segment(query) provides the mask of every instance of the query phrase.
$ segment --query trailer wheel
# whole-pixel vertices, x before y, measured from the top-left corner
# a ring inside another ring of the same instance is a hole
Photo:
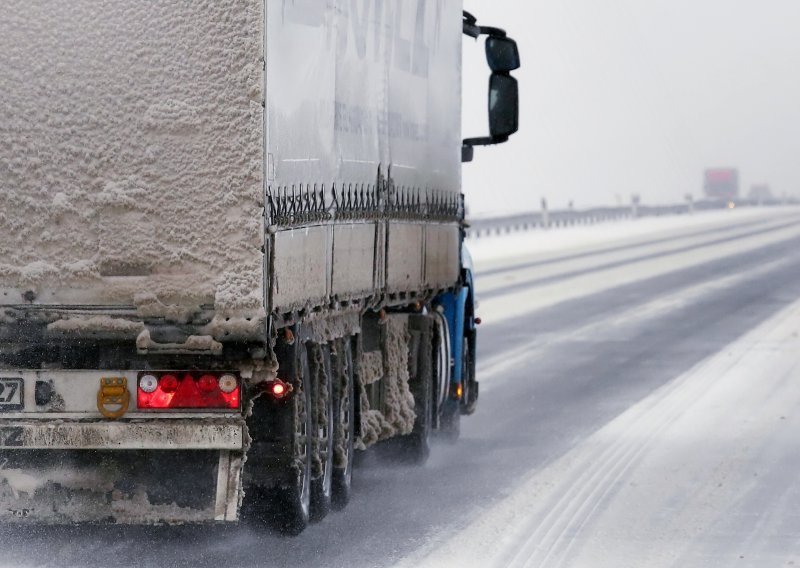
[[[309,344],[312,355],[311,361],[312,385],[311,393],[312,399],[312,438],[311,515],[311,521],[319,521],[327,515],[331,508],[334,449],[334,419],[333,380],[330,349],[329,345]]]
[[[409,387],[414,399],[415,422],[410,434],[385,442],[392,451],[391,455],[408,464],[421,465],[426,462],[430,454],[430,438],[436,407],[434,376],[433,320],[430,316],[416,315],[409,318],[409,327],[411,334],[411,341],[409,353]]]
[[[289,347],[294,353],[292,385],[294,390],[283,412],[271,413],[281,422],[274,426],[276,430],[285,431],[287,438],[285,454],[288,459],[284,481],[277,486],[266,488],[257,486],[250,488],[254,495],[248,495],[246,503],[254,514],[255,520],[265,522],[279,532],[289,535],[298,535],[306,528],[310,520],[312,443],[311,436],[312,428],[310,380],[311,376],[306,348],[298,340],[296,345]],[[268,464],[257,464],[263,467]]]
[[[419,379],[412,391],[415,402],[415,411],[416,417],[412,433],[403,438],[405,456],[407,461],[416,465],[421,465],[426,462],[430,454],[430,435],[432,426],[434,401],[432,375],[428,364],[428,371],[420,375]]]
[[[355,432],[355,396],[352,342],[350,338],[343,338],[337,342],[334,370],[336,379],[334,393],[335,430],[334,435],[334,456],[332,506],[335,510],[341,510],[349,503],[351,493]]]

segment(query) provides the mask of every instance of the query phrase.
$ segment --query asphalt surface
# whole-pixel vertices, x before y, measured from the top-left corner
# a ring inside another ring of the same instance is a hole
[[[672,260],[695,254],[702,244],[680,247],[668,255],[660,250],[648,256],[647,247],[671,237],[642,237],[641,245],[618,245],[615,250],[631,249],[631,259],[602,266],[612,279],[644,260],[662,259],[664,273],[620,286],[612,286],[517,317],[488,322],[480,329],[478,357],[482,392],[478,413],[462,420],[461,439],[454,445],[436,442],[429,463],[419,468],[397,465],[371,451],[360,456],[354,478],[354,498],[345,511],[331,514],[295,539],[246,527],[194,528],[69,527],[3,530],[2,566],[343,566],[392,566],[446,541],[514,492],[533,472],[542,471],[622,413],[800,299],[800,216],[780,218],[780,228],[799,229],[755,249],[672,271]],[[724,236],[695,228],[676,231],[674,236],[687,235],[705,239],[712,250]],[[741,241],[757,238],[766,229],[751,222],[742,223]],[[532,297],[542,283],[534,276],[527,282],[508,283],[516,292],[527,286]],[[536,268],[536,257],[511,262],[505,271],[513,276],[515,267]],[[594,252],[564,252],[564,259],[593,261]],[[800,541],[800,526],[791,524],[782,529]],[[560,275],[566,285],[575,275],[574,263]],[[547,265],[558,267],[558,255],[549,255]],[[558,283],[559,275],[549,275],[546,284]]]

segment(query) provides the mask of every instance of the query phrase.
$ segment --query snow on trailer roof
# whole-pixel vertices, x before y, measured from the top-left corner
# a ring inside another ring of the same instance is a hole
[[[98,4],[85,0],[61,3],[8,0],[0,24],[0,80],[3,84],[0,117],[0,297],[6,303],[145,305],[151,312],[159,306],[213,304],[219,309],[262,308],[263,180],[262,1],[240,0],[222,3]]]

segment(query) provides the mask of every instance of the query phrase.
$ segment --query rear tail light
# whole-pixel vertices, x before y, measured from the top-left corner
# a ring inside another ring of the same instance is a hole
[[[138,388],[137,405],[139,409],[150,410],[190,409],[203,410],[235,410],[240,408],[241,381],[237,376],[231,373],[199,372],[182,372],[141,373],[138,379]]]
[[[219,383],[217,377],[210,375],[203,375],[197,382],[198,387],[201,392],[208,393],[212,392],[219,387]]]
[[[174,393],[177,389],[179,385],[179,379],[174,375],[168,374],[161,377],[159,381],[158,388],[165,393]]]

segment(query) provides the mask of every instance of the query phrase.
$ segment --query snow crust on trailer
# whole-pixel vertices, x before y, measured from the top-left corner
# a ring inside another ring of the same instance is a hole
[[[0,23],[0,70],[3,88],[0,100],[0,297],[4,303],[143,305],[143,315],[177,318],[176,307],[214,304],[218,311],[249,311],[263,307],[262,289],[263,201],[263,1],[237,0],[222,3],[182,1],[153,3],[21,0],[7,0]]]
[[[365,449],[377,442],[391,438],[397,435],[406,435],[412,432],[416,415],[414,408],[414,399],[409,387],[409,372],[408,368],[409,344],[408,317],[403,315],[389,315],[385,321],[385,339],[380,360],[375,357],[375,352],[362,354],[362,366],[359,376],[359,393],[361,412],[361,434],[354,445],[358,449]],[[365,386],[379,381],[378,387],[383,389],[383,409],[372,409]]]

